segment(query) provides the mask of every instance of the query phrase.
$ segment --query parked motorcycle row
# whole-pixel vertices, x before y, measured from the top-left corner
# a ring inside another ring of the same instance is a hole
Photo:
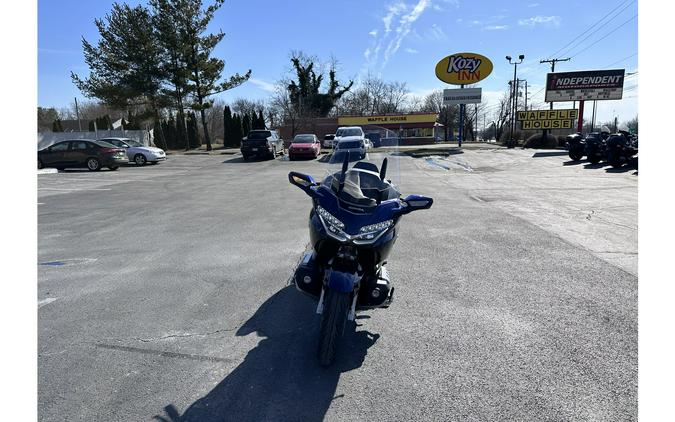
[[[634,162],[637,167],[638,139],[637,135],[632,135],[627,131],[620,128],[616,133],[612,134],[604,125],[600,132],[593,132],[589,133],[584,136],[578,133],[567,136],[566,145],[570,159],[574,161],[581,161],[585,155],[588,161],[593,164],[597,164],[604,161],[608,163],[615,169]]]

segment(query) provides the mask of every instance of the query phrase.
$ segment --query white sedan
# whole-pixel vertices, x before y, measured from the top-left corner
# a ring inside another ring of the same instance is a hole
[[[106,138],[101,140],[112,144],[118,147],[125,149],[128,160],[142,166],[149,162],[149,163],[156,164],[160,161],[166,160],[166,154],[164,150],[155,147],[145,146],[137,141],[127,138]]]

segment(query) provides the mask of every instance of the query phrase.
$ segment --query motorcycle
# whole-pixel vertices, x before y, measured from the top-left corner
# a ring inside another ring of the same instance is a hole
[[[637,155],[638,151],[637,144],[637,139],[632,139],[627,131],[620,130],[618,134],[614,134],[609,137],[607,141],[607,160],[613,168],[619,168],[624,164],[629,162],[633,156]]]
[[[610,131],[606,126],[603,126],[600,133],[595,132],[587,134],[584,140],[585,144],[585,154],[589,162],[593,164],[599,163],[606,155],[606,140],[608,139]]]
[[[346,322],[355,320],[356,311],[388,307],[392,303],[394,288],[386,268],[387,259],[397,238],[399,222],[402,216],[418,210],[429,209],[433,203],[433,198],[416,195],[410,195],[403,199],[396,185],[385,178],[390,157],[385,157],[379,169],[376,164],[366,160],[362,160],[349,167],[352,156],[348,153],[335,153],[330,161],[336,167],[330,167],[327,176],[319,183],[309,175],[291,171],[288,176],[289,182],[304,191],[312,200],[312,208],[309,215],[310,238],[312,249],[304,255],[293,276],[294,284],[298,290],[309,295],[318,301],[316,313],[321,315],[317,355],[321,364],[326,367],[334,361],[339,340],[343,335]]]
[[[583,137],[578,133],[574,134],[566,136],[566,145],[570,159],[574,161],[580,161],[583,157],[586,143]]]

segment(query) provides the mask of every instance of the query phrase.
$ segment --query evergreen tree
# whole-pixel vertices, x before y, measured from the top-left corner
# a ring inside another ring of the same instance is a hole
[[[264,116],[263,113],[263,109],[260,109],[259,111],[259,115],[258,120],[259,128],[263,130],[267,128],[266,127]]]
[[[247,136],[249,132],[251,129],[251,118],[249,114],[245,113],[242,120],[242,131],[244,135],[242,136]]]
[[[158,110],[166,104],[162,97],[160,88],[164,77],[161,70],[160,49],[156,39],[150,11],[142,5],[132,7],[124,3],[114,3],[111,12],[102,19],[96,19],[95,24],[98,30],[99,40],[95,46],[83,38],[82,43],[85,61],[90,70],[89,76],[83,79],[71,71],[71,79],[81,92],[90,98],[97,98],[106,104],[119,109],[141,106],[147,107],[147,116],[158,118]]]
[[[52,126],[52,131],[55,132],[64,132],[64,130],[62,126],[61,120],[57,118],[57,119],[54,120]]]
[[[164,123],[161,121],[154,121],[153,131],[154,143],[157,147],[167,151],[167,146],[162,125]]]
[[[176,120],[176,145],[178,149],[190,150],[187,142],[188,137],[187,134],[186,121],[178,117]]]
[[[236,112],[233,116],[233,129],[232,133],[233,133],[232,141],[234,147],[240,147],[242,139],[245,135],[242,132],[242,121],[239,115]]]
[[[227,104],[224,108],[223,126],[224,126],[223,140],[225,148],[226,147],[235,145],[232,139],[233,133],[233,126],[232,115],[230,107]]]
[[[187,128],[189,149],[196,148],[200,145],[198,133],[196,118],[194,112],[189,112],[187,116],[187,122],[186,120]]]

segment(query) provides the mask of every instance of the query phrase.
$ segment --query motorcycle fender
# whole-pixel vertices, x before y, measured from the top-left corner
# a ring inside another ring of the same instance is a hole
[[[356,277],[354,274],[337,271],[331,271],[328,277],[328,286],[331,290],[335,291],[348,293],[353,291],[356,281]]]

